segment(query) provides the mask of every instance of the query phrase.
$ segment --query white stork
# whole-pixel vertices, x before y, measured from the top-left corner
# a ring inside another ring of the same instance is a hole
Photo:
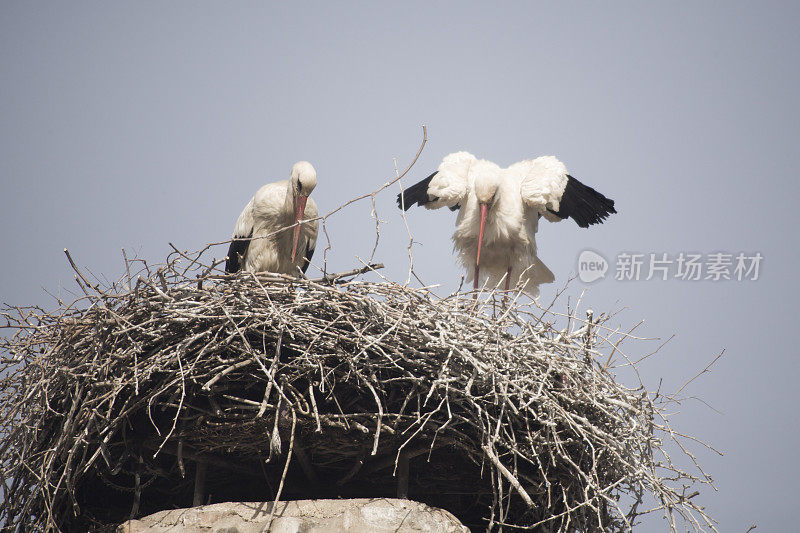
[[[504,278],[506,291],[512,285],[521,287],[535,297],[540,284],[554,282],[554,274],[538,259],[535,238],[540,216],[555,222],[571,216],[582,227],[601,222],[611,213],[615,213],[614,202],[569,175],[563,164],[554,157],[547,156],[514,164],[507,169],[501,169],[493,163],[478,159],[464,151],[446,156],[436,173],[398,194],[398,205],[406,210],[415,203],[431,209],[447,206],[459,211],[453,240],[460,262],[471,274],[476,290],[482,273],[490,286],[497,286]]]
[[[241,270],[256,272],[264,271],[287,274],[296,274],[298,266],[304,273],[309,266],[315,247],[318,231],[318,221],[299,224],[301,220],[315,219],[319,214],[314,200],[309,198],[317,183],[316,172],[313,166],[304,160],[293,164],[290,179],[267,184],[260,188],[245,207],[237,221],[226,263],[226,272],[232,273]],[[278,231],[296,224],[292,231]]]

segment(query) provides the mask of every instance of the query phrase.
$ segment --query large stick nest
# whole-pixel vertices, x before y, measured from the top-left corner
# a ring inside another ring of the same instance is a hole
[[[407,488],[408,497],[450,510],[474,530],[513,525],[548,531],[628,531],[641,513],[660,509],[671,527],[713,528],[713,522],[693,500],[693,487],[711,482],[694,463],[692,475],[673,464],[661,443],[665,434],[676,439],[655,397],[641,387],[627,388],[616,381],[607,360],[620,357],[621,335],[605,327],[606,318],[576,318],[513,299],[505,304],[496,295],[436,297],[432,292],[389,282],[294,280],[275,275],[216,276],[196,263],[181,268],[182,254],[158,269],[149,268],[107,290],[79,281],[87,296],[51,312],[36,308],[5,308],[4,377],[0,386],[2,434],[0,474],[6,491],[0,518],[9,528],[62,530],[99,529],[166,508],[191,506],[199,471],[208,473],[199,485],[203,501],[395,496]]]

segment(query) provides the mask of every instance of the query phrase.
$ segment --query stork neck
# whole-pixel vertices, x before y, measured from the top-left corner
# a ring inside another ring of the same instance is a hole
[[[287,187],[287,191],[284,204],[284,208],[283,212],[285,215],[285,217],[293,223],[295,214],[296,200],[291,180],[289,180]]]

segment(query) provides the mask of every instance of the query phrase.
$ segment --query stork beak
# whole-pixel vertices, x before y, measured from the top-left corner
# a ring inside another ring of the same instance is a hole
[[[302,219],[308,197],[306,196],[296,196],[295,217],[295,223],[299,223]],[[299,224],[294,228],[293,235],[293,244],[291,260],[294,264],[301,226]]]
[[[476,266],[478,266],[480,261],[480,256],[485,226],[485,223],[488,211],[488,204],[480,204],[480,223],[478,243],[477,257],[476,262]]]
[[[477,254],[474,278],[474,291],[478,289],[479,270],[480,254],[481,250],[486,218],[488,211],[488,205],[481,203],[480,206],[480,211],[481,215],[479,233]],[[477,300],[477,292],[472,296]]]

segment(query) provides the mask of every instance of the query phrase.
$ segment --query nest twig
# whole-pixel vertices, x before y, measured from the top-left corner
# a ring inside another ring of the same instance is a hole
[[[694,498],[696,487],[711,484],[685,443],[698,442],[673,431],[659,396],[620,384],[608,367],[627,335],[605,327],[607,317],[561,317],[553,310],[518,297],[503,305],[490,293],[478,301],[458,293],[442,299],[429,291],[389,282],[374,283],[352,278],[370,268],[309,280],[266,274],[222,275],[196,255],[176,251],[160,267],[129,260],[124,281],[104,289],[80,276],[85,296],[52,312],[37,308],[6,307],[2,312],[7,334],[0,342],[4,354],[0,398],[0,473],[6,497],[0,505],[0,522],[18,530],[100,528],[160,509],[205,501],[352,496],[407,496],[447,509],[475,529],[523,527],[546,531],[628,531],[643,513],[662,511],[671,529],[715,530],[713,521]],[[671,459],[664,441],[671,441],[693,461],[689,472]],[[205,475],[199,487],[185,463],[194,461]]]

